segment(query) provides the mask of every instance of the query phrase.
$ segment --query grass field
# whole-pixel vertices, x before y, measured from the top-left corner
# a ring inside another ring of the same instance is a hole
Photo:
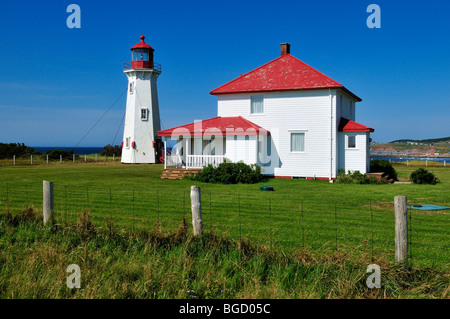
[[[171,234],[156,232],[125,230],[110,224],[106,227],[94,227],[88,218],[79,218],[76,223],[61,223],[43,227],[41,216],[31,209],[16,214],[0,213],[0,299],[43,298],[119,298],[123,299],[146,298],[220,299],[237,298],[448,298],[450,279],[448,272],[426,268],[409,269],[394,267],[382,257],[373,260],[381,267],[381,289],[370,289],[366,286],[367,264],[357,253],[332,251],[320,257],[303,250],[298,250],[288,255],[259,246],[250,245],[247,241],[236,242],[210,232],[194,238],[188,232],[184,224]],[[65,269],[71,264],[77,264],[81,271],[81,289],[69,289],[66,285],[68,274]]]
[[[199,183],[188,180],[163,180],[159,178],[163,169],[162,165],[124,165],[117,162],[94,162],[32,165],[0,165],[0,209],[17,212],[29,206],[42,210],[42,180],[55,182],[55,214],[58,221],[75,221],[84,209],[90,212],[92,220],[98,225],[103,225],[110,219],[118,226],[133,229],[154,229],[158,227],[164,232],[173,232],[177,227],[185,214],[190,230],[190,186],[194,184],[201,186],[204,228],[208,231],[213,230],[234,240],[247,239],[256,244],[288,253],[300,248],[318,252],[330,249],[341,251],[356,251],[369,262],[373,257],[382,256],[393,262],[394,250],[394,219],[393,198],[397,195],[407,195],[408,204],[433,204],[450,206],[449,186],[450,180],[450,167],[429,167],[442,182],[434,186],[409,184],[362,185],[331,184],[325,181],[316,181],[269,179],[256,185],[216,185]],[[410,209],[411,259],[414,265],[446,269],[449,264],[449,211],[425,212]],[[400,177],[407,178],[416,167],[395,165]],[[275,192],[262,192],[258,189],[263,185],[274,185]]]

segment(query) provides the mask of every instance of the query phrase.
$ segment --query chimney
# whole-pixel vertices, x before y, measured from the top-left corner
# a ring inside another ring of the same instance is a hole
[[[281,43],[281,56],[288,54],[290,54],[290,44],[286,43]]]

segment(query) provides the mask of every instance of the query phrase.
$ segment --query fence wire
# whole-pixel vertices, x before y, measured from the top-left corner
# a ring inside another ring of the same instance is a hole
[[[290,252],[297,250],[314,251],[353,251],[372,263],[378,256],[385,256],[392,261],[394,257],[394,202],[383,202],[355,203],[289,197],[269,192],[262,192],[258,194],[237,194],[202,191],[201,198],[204,229],[226,236],[237,241],[246,240],[265,247]],[[93,187],[66,185],[54,185],[54,203],[55,219],[59,222],[75,223],[83,211],[89,212],[91,220],[100,227],[104,227],[108,221],[112,221],[115,225],[133,230],[143,229],[154,230],[158,229],[164,232],[175,232],[184,218],[190,230],[192,227],[190,208],[190,190],[176,191],[168,189]],[[409,209],[409,259],[420,265],[428,265],[432,263],[448,265],[450,261],[449,251],[449,213],[445,211],[429,212]],[[0,210],[16,213],[32,205],[37,211],[42,211],[42,184],[20,185],[0,182]],[[408,207],[416,203],[409,200]],[[447,203],[434,203],[444,205]]]

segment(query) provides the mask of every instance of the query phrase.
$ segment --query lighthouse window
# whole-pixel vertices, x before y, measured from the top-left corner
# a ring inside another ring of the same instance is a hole
[[[130,146],[130,137],[128,137],[126,138],[126,142],[125,145],[126,143],[126,148],[129,148]]]
[[[129,86],[129,93],[132,94],[133,94],[133,83],[130,83]]]
[[[144,108],[141,108],[141,118],[140,116],[141,120],[147,120],[148,118],[148,109]]]

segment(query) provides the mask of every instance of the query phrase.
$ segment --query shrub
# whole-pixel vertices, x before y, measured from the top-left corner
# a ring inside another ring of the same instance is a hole
[[[257,183],[262,179],[261,168],[255,164],[249,165],[242,163],[223,163],[215,168],[211,165],[204,167],[203,170],[193,177],[191,178],[197,181],[209,183],[232,184],[242,183],[249,184]]]
[[[387,179],[391,179],[395,181],[398,180],[397,173],[390,162],[387,160],[379,160],[375,159],[370,161],[370,172],[384,172],[383,176]]]
[[[109,144],[105,146],[104,147],[100,152],[100,155],[103,156],[107,156],[112,157],[114,153],[115,156],[120,155],[122,151],[119,145],[115,145],[115,146]]]
[[[49,151],[48,151],[43,155],[48,155],[48,156],[50,160],[59,160],[61,155],[63,159],[70,159],[70,161],[73,157],[74,152],[65,150],[54,149]],[[77,158],[80,156],[76,155],[76,159]]]
[[[440,181],[439,180],[433,173],[422,168],[420,168],[410,174],[410,178],[413,183],[418,184],[430,184],[434,185],[438,183]]]
[[[26,144],[20,143],[11,143],[7,144],[3,143],[0,143],[0,159],[11,158],[15,155],[17,157],[33,155],[37,155],[41,153],[37,151],[36,151],[31,147],[24,145]]]
[[[337,184],[338,183],[351,184],[385,184],[389,182],[386,178],[378,179],[374,177],[369,177],[365,174],[363,174],[358,171],[351,172],[349,171],[346,175],[345,171],[341,169],[336,179]]]

